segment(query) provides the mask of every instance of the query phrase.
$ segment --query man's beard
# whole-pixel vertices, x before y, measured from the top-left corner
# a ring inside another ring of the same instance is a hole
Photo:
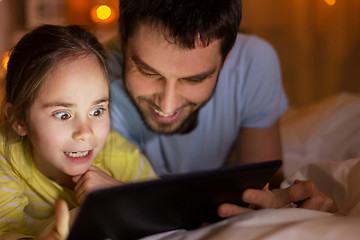
[[[174,123],[164,123],[154,120],[157,124],[156,128],[151,125],[146,117],[146,111],[142,109],[134,97],[129,90],[126,85],[125,78],[125,70],[122,75],[123,75],[123,85],[126,92],[129,97],[136,108],[144,123],[147,128],[152,131],[159,134],[169,135],[178,134],[182,134],[187,133],[193,130],[197,126],[198,120],[198,115],[200,110],[211,98],[215,92],[218,81],[219,74],[218,72],[216,83],[212,93],[211,92],[210,96],[195,109],[185,118],[184,118],[177,128],[171,129],[171,128]],[[148,100],[144,100],[151,105],[155,106],[157,105]],[[125,63],[124,61],[123,69],[126,69]],[[187,103],[193,105],[197,105],[194,103]],[[151,116],[148,118],[151,119]]]
[[[157,121],[152,117],[150,112],[145,110],[145,109],[155,105],[150,101],[142,97],[138,97],[136,100],[133,96],[125,86],[125,88],[127,93],[129,97],[137,109],[144,123],[148,129],[154,132],[159,134],[170,135],[189,132],[195,128],[197,124],[198,114],[201,107],[209,101],[207,100],[201,105],[194,110],[185,118],[181,120],[181,123],[173,122],[175,123],[169,123],[161,122]],[[189,103],[184,107],[191,106],[196,106],[196,103]],[[178,126],[174,128],[174,126],[176,123]]]

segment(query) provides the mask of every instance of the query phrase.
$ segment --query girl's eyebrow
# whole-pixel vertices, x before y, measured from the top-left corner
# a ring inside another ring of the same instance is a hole
[[[63,102],[54,102],[52,103],[47,103],[43,105],[43,108],[60,107],[69,108],[74,106],[75,104]],[[97,100],[92,104],[95,105],[106,103],[111,101],[110,100],[109,98],[103,98],[98,100]]]
[[[43,108],[61,107],[69,108],[73,106],[74,106],[74,104],[62,102],[55,102],[51,103],[47,103],[43,105]]]
[[[103,103],[110,102],[110,99],[108,98],[104,98],[99,100],[98,100],[94,102],[94,105],[102,104]]]

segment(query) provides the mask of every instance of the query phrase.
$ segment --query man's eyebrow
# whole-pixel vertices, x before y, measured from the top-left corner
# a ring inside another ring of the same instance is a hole
[[[211,76],[216,72],[217,68],[215,67],[211,69],[202,73],[196,74],[191,76],[183,77],[181,79],[189,81],[200,81],[205,79]],[[138,57],[136,56],[132,56],[132,59],[137,66],[144,69],[155,73],[160,75],[161,74]]]
[[[210,77],[216,72],[217,68],[215,67],[211,69],[202,73],[197,74],[190,76],[186,77],[182,77],[181,79],[189,81],[200,81],[206,79]]]
[[[47,103],[43,105],[43,108],[60,107],[69,108],[74,106],[75,104],[63,102],[53,102],[51,103]],[[96,105],[108,102],[110,102],[110,99],[108,98],[104,98],[97,100],[94,102],[93,101],[93,105]]]
[[[135,64],[139,67],[152,72],[159,74],[157,71],[146,63],[137,56],[132,56],[131,58]]]

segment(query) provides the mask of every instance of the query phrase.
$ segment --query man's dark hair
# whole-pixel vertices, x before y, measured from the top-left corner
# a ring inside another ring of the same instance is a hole
[[[200,43],[205,47],[214,40],[221,39],[221,52],[223,61],[235,42],[241,19],[241,11],[242,7],[241,0],[120,0],[119,32],[123,46],[127,43],[128,39],[134,32],[139,24],[149,24],[156,27],[162,31],[167,40],[184,48],[194,49],[196,44]]]

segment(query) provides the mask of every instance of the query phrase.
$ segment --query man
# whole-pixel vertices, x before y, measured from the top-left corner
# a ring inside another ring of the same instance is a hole
[[[121,52],[111,51],[112,59],[110,65],[112,104],[112,121],[113,127],[138,146],[149,159],[159,176],[221,167],[226,164],[229,156],[235,156],[236,163],[240,164],[281,159],[281,145],[278,119],[287,107],[287,100],[281,82],[281,75],[277,56],[271,46],[259,38],[238,33],[241,16],[241,0],[184,1],[168,0],[121,0],[119,25]],[[303,207],[325,210],[332,208],[332,201],[317,191],[312,182],[299,182],[285,190],[264,191],[248,190],[243,195],[244,200],[260,207],[282,207],[294,202],[303,201]],[[245,210],[232,205],[223,205],[219,210],[219,214],[224,217],[238,214]]]

